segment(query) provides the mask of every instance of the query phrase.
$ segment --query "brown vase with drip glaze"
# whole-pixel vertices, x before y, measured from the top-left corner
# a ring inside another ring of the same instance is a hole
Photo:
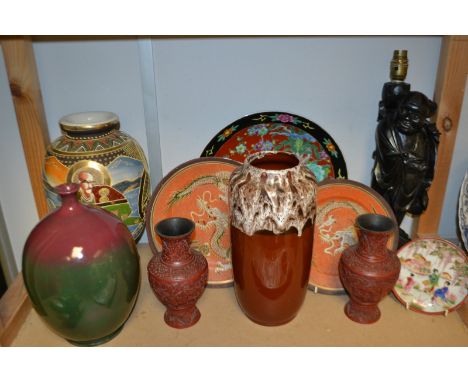
[[[208,263],[202,254],[190,248],[190,237],[195,227],[194,222],[185,218],[175,217],[162,220],[155,227],[156,233],[160,236],[162,243],[162,252],[154,254],[147,267],[149,282],[156,296],[167,308],[164,317],[166,323],[170,326],[176,328],[186,328],[192,326],[200,319],[201,315],[195,304],[204,292],[208,277]]]
[[[395,252],[387,249],[387,243],[394,231],[396,222],[386,216],[375,214],[362,214],[356,220],[356,226],[358,237],[358,244],[347,248],[343,253],[339,263],[339,272],[342,283],[350,298],[344,309],[347,317],[356,322],[364,324],[369,324],[378,321],[381,315],[378,304],[393,288],[398,278],[400,271],[400,262]]]
[[[268,326],[282,325],[292,320],[297,314],[304,300],[306,294],[311,263],[313,236],[313,223],[315,215],[316,185],[315,177],[294,154],[278,152],[261,152],[249,156],[241,167],[232,172],[230,180],[231,243],[235,293],[239,304],[247,316],[256,323]]]

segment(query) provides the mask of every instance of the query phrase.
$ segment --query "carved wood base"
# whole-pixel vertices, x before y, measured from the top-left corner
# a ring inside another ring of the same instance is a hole
[[[201,316],[200,312],[196,306],[193,306],[185,309],[173,310],[169,309],[165,312],[164,319],[166,323],[170,326],[178,329],[187,328],[196,324],[199,320]]]
[[[365,305],[357,303],[356,301],[350,300],[345,306],[344,311],[347,317],[352,320],[359,323],[364,324],[371,324],[377,322],[380,318],[381,314],[380,310],[377,305]]]

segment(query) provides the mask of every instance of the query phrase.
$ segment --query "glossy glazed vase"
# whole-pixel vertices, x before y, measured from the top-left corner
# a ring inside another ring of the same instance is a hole
[[[155,230],[162,242],[162,253],[155,253],[147,266],[149,283],[156,296],[167,308],[163,319],[169,326],[180,329],[192,326],[200,319],[201,315],[195,304],[203,293],[208,279],[208,262],[201,253],[190,248],[190,237],[195,227],[194,222],[185,218],[175,217],[162,220],[155,226]]]
[[[369,324],[378,321],[381,315],[378,304],[393,288],[398,278],[400,271],[400,262],[395,252],[387,249],[387,243],[395,229],[395,222],[386,216],[375,214],[363,214],[356,219],[356,227],[358,235],[358,243],[346,249],[343,253],[339,263],[339,274],[343,285],[349,295],[350,299],[345,307],[345,313],[347,317],[358,323]]]
[[[239,304],[244,312],[252,321],[265,326],[273,326],[285,324],[295,317],[303,303],[306,294],[311,263],[313,239],[313,224],[316,206],[316,184],[314,176],[294,154],[274,152],[265,152],[255,154],[247,158],[243,165],[234,171],[230,180],[231,243],[235,293]]]
[[[72,182],[80,184],[80,201],[85,204],[95,205],[117,215],[127,226],[137,242],[145,229],[144,215],[149,196],[150,186],[148,167],[144,153],[139,144],[127,134],[120,130],[120,121],[116,114],[109,112],[84,112],[67,115],[60,119],[59,124],[63,134],[48,146],[44,164],[43,178],[49,210],[57,208],[60,204],[60,198],[53,188],[59,185]]]
[[[24,282],[34,308],[51,330],[75,345],[92,346],[106,342],[117,335],[130,315],[137,298],[140,282],[139,256],[133,239],[127,227],[115,216],[98,208],[83,205],[77,199],[79,184],[64,184],[55,189],[62,198],[62,204],[60,208],[46,216],[31,232],[24,247],[22,266]]]

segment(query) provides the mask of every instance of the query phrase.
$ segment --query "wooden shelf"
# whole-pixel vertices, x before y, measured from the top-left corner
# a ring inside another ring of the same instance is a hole
[[[251,322],[242,312],[236,300],[233,288],[207,288],[197,305],[202,313],[200,321],[193,327],[180,330],[171,328],[164,323],[163,317],[165,308],[156,298],[148,285],[146,267],[151,255],[149,245],[138,245],[141,258],[142,282],[140,294],[134,311],[120,334],[115,339],[102,346],[468,346],[468,330],[457,313],[451,313],[447,317],[423,315],[407,310],[389,294],[379,305],[383,316],[377,323],[370,325],[363,325],[352,322],[344,315],[343,308],[348,299],[346,295],[325,295],[308,292],[304,304],[297,317],[290,323],[277,327],[264,327]],[[35,311],[31,310],[13,341],[11,346],[72,346],[47,328]]]
[[[50,141],[40,87],[31,37],[25,36],[21,37],[4,37],[0,40],[2,47],[12,98],[16,113],[19,131],[22,142],[34,197],[39,218],[43,217],[48,213],[48,209],[43,185],[42,174],[43,160],[46,152],[46,148]]]

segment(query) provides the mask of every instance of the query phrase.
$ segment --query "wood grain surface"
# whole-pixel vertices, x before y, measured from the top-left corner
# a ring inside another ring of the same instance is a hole
[[[31,310],[31,304],[24,285],[21,272],[5,293],[0,300],[0,344],[3,346],[10,346]]]
[[[50,141],[46,121],[32,43],[30,37],[3,37],[1,41],[7,74],[16,114],[19,129],[37,210],[40,219],[46,215],[48,211],[42,179],[42,168],[47,145]]]
[[[438,107],[436,118],[436,125],[441,134],[435,171],[434,180],[429,190],[429,204],[427,209],[418,219],[416,230],[418,236],[438,234],[439,223],[443,207],[447,181],[448,179],[463,101],[468,68],[468,36],[446,36],[443,40],[437,77],[435,97]]]

